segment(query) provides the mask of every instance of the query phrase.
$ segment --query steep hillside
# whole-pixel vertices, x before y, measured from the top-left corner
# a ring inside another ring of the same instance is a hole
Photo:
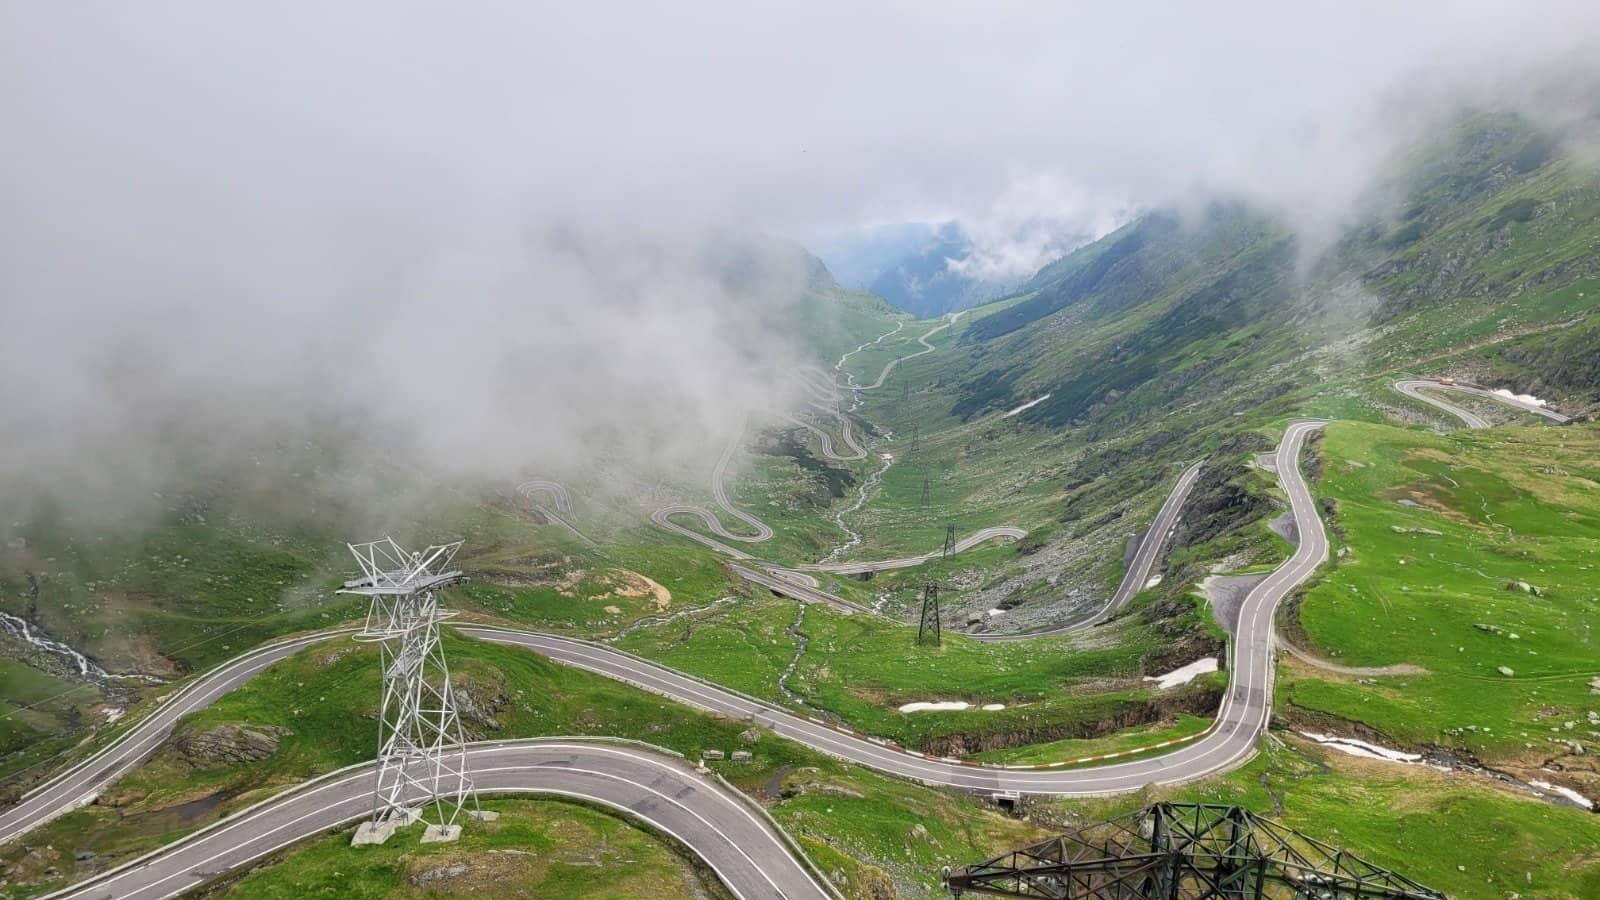
[[[1211,527],[1179,530],[1178,543],[1201,575],[1207,558],[1268,553],[1267,531],[1245,527],[1268,513],[1257,484],[1239,474],[1249,452],[1266,448],[1275,423],[1300,414],[1373,421],[1434,421],[1396,396],[1388,385],[1401,374],[1451,374],[1544,397],[1577,414],[1600,400],[1594,384],[1594,335],[1600,332],[1600,296],[1591,246],[1600,240],[1600,173],[1578,153],[1512,116],[1471,115],[1402,159],[1338,240],[1307,244],[1283,220],[1239,202],[1216,202],[1202,208],[1154,212],[1046,267],[1012,298],[971,310],[936,340],[939,352],[906,359],[880,392],[864,395],[860,416],[888,434],[917,436],[914,446],[896,442],[896,459],[848,523],[862,535],[851,556],[869,558],[936,547],[946,522],[961,532],[1006,523],[1028,528],[1029,538],[959,577],[967,587],[951,601],[963,617],[1001,608],[1011,629],[1048,622],[1097,601],[1121,571],[1118,548],[1152,513],[1184,464],[1208,459],[1195,496],[1221,517]],[[870,380],[885,361],[917,352],[920,326],[902,330],[850,363],[856,377]],[[898,583],[911,604],[914,582],[881,579],[879,594]]]
[[[951,411],[964,419],[1048,393],[1052,398],[1024,415],[1043,426],[1118,424],[1195,402],[1238,397],[1291,370],[1303,353],[1345,341],[1355,342],[1347,364],[1367,371],[1395,368],[1479,343],[1572,322],[1595,321],[1581,284],[1600,270],[1600,259],[1591,252],[1600,233],[1600,180],[1592,164],[1570,153],[1555,139],[1508,115],[1476,115],[1402,163],[1384,190],[1402,201],[1366,204],[1369,211],[1327,252],[1302,251],[1283,223],[1239,205],[1217,204],[1197,213],[1156,212],[1046,268],[1025,286],[1022,300],[977,320],[963,336],[969,364]],[[1534,362],[1517,384],[1546,383],[1580,400],[1595,397],[1584,355],[1589,337],[1553,336],[1504,351],[1511,362]]]

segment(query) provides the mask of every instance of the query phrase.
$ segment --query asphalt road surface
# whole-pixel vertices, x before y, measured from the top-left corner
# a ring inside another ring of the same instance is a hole
[[[222,664],[193,681],[163,701],[155,711],[132,725],[128,730],[104,748],[25,795],[18,804],[0,813],[0,844],[4,844],[31,829],[84,804],[158,748],[182,716],[210,705],[219,697],[246,682],[267,667],[314,644],[354,632],[352,628],[322,632],[265,645]]]
[[[1114,594],[1100,607],[1086,611],[1055,627],[1043,631],[1009,634],[969,634],[973,639],[987,642],[1009,641],[1068,633],[1090,627],[1104,620],[1120,609],[1147,583],[1159,552],[1178,521],[1179,515],[1202,468],[1202,463],[1196,463],[1184,470],[1141,540],[1133,560]]]
[[[880,388],[895,368],[902,362],[934,352],[937,348],[928,342],[929,338],[953,325],[963,313],[958,312],[947,315],[947,321],[931,329],[918,338],[918,342],[923,346],[924,350],[888,361],[872,384],[857,386],[851,384],[851,389],[859,391],[874,390]]]
[[[565,486],[558,482],[544,479],[535,479],[524,482],[518,486],[518,491],[534,503],[535,508],[548,520],[564,527],[588,544],[595,545],[594,541],[578,529],[572,521],[573,507],[570,495]],[[554,506],[539,502],[540,496],[548,497]]]
[[[481,794],[535,794],[579,800],[613,809],[677,839],[707,864],[736,896],[743,898],[787,898],[817,900],[834,896],[814,878],[771,823],[730,792],[679,759],[641,746],[569,739],[548,739],[472,744],[467,753],[474,783]],[[252,807],[141,858],[51,896],[56,897],[150,900],[175,896],[301,840],[347,825],[371,814],[372,765],[366,765],[330,774]],[[419,829],[414,827],[390,840],[414,840]]]
[[[1137,790],[1148,784],[1180,784],[1233,768],[1251,757],[1270,715],[1273,669],[1273,613],[1283,597],[1308,578],[1327,557],[1328,544],[1316,506],[1297,463],[1307,436],[1326,423],[1302,420],[1289,425],[1276,454],[1281,479],[1303,538],[1293,555],[1251,591],[1242,604],[1240,632],[1233,645],[1231,683],[1211,731],[1165,755],[1095,767],[1070,769],[1041,766],[1002,766],[929,756],[834,727],[603,645],[568,638],[495,628],[462,625],[462,633],[484,640],[525,647],[558,662],[595,672],[702,709],[761,725],[784,737],[858,765],[929,784],[989,793],[1010,792],[1068,796],[1103,795]]]
[[[1273,667],[1273,613],[1278,603],[1327,557],[1327,539],[1297,462],[1306,437],[1324,422],[1291,423],[1276,453],[1276,467],[1303,539],[1292,557],[1256,586],[1244,600],[1232,661],[1232,683],[1211,730],[1177,750],[1157,757],[1082,769],[986,765],[906,751],[890,743],[839,729],[599,644],[517,630],[465,625],[459,630],[471,637],[528,648],[559,662],[596,672],[699,708],[750,721],[817,750],[891,775],[974,791],[1080,796],[1134,791],[1150,783],[1179,784],[1232,768],[1251,757],[1269,716]],[[483,793],[538,792],[585,798],[628,812],[676,836],[713,865],[739,896],[826,896],[769,826],[741,808],[746,824],[716,818],[698,803],[738,803],[669,771],[670,759],[638,750],[626,753],[572,741],[519,741],[472,749],[471,766],[476,784]],[[65,896],[164,898],[291,843],[360,818],[369,803],[370,771],[357,770],[326,776],[69,891]],[[305,636],[258,649],[221,666],[179,691],[154,714],[96,755],[52,780],[5,814],[1,840],[13,838],[101,790],[159,745],[182,713],[202,707],[280,658],[348,630]],[[729,844],[753,868],[744,872],[726,849]],[[651,816],[679,816],[663,825]]]
[[[1569,421],[1568,417],[1554,411],[1470,385],[1445,385],[1433,380],[1401,380],[1391,386],[1402,394],[1444,411],[1460,419],[1471,429],[1481,429],[1491,427],[1491,423],[1472,412],[1442,399],[1421,392],[1422,390],[1455,392],[1483,397],[1525,412],[1534,414],[1556,423],[1563,423]]]
[[[771,568],[759,568],[734,564],[730,568],[733,574],[742,580],[769,589],[779,595],[806,602],[826,604],[848,614],[861,613],[876,616],[883,615],[868,607],[857,604],[820,589],[815,579],[803,573]]]
[[[784,414],[782,418],[794,425],[812,433],[818,440],[821,453],[825,458],[837,461],[852,461],[865,459],[868,451],[856,441],[853,434],[853,427],[847,415],[841,413],[835,409],[818,403],[810,403],[813,407],[838,421],[842,442],[851,449],[848,454],[839,453],[834,445],[832,435],[827,431],[792,415]]]
[[[823,564],[804,564],[798,568],[808,571],[818,571],[839,574],[857,574],[913,567],[941,557],[943,553],[943,548],[915,556],[879,561],[855,562]],[[998,526],[980,529],[954,543],[950,549],[950,553],[960,553],[993,539],[1002,538],[1020,539],[1026,537],[1027,530],[1013,526]]]

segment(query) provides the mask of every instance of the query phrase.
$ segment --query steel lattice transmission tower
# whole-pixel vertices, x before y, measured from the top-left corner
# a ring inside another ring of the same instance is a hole
[[[1445,900],[1444,894],[1239,807],[1197,804],[1161,803],[975,864],[944,872],[945,885],[957,896],[967,893],[1055,900],[1327,900]]]
[[[407,552],[390,537],[349,547],[362,569],[362,576],[344,584],[341,592],[370,598],[366,621],[354,640],[379,643],[383,680],[376,773],[371,817],[358,828],[353,844],[383,843],[396,829],[422,819],[425,823],[424,842],[452,840],[461,832],[458,820],[469,803],[476,811],[476,795],[468,775],[465,742],[440,639],[440,624],[454,614],[440,609],[435,590],[465,579],[463,573],[449,567],[462,542],[431,546],[420,552]]]
[[[942,643],[942,620],[938,597],[939,584],[936,578],[924,584],[917,642],[919,646],[930,637],[935,646]],[[955,544],[955,525],[947,522],[945,539],[940,559],[940,569],[942,570]],[[925,492],[927,483],[925,478],[924,483]]]
[[[938,597],[938,582],[931,581],[924,584],[921,613],[917,638],[918,646],[930,639],[935,646],[941,644],[942,625]]]

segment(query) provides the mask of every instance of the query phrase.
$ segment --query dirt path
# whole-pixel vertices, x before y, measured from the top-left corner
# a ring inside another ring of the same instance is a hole
[[[1298,660],[1308,665],[1321,670],[1354,677],[1379,677],[1429,674],[1427,669],[1408,663],[1400,663],[1378,667],[1359,667],[1345,666],[1321,659],[1291,644],[1280,635],[1275,637],[1276,644]]]

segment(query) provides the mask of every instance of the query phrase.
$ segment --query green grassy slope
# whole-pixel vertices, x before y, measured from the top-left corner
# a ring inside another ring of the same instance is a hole
[[[691,900],[730,896],[709,870],[667,838],[658,836],[603,812],[570,803],[521,799],[484,801],[482,808],[500,813],[499,821],[474,824],[456,844],[415,845],[401,840],[352,852],[347,835],[328,836],[280,855],[280,859],[212,893],[216,896],[296,900],[307,897],[374,898],[521,896],[571,900],[582,898],[650,896],[662,900]]]
[[[470,738],[584,734],[635,738],[697,758],[703,749],[750,749],[752,763],[713,763],[732,783],[766,801],[773,814],[854,897],[889,888],[913,895],[933,888],[943,856],[981,855],[1043,835],[1039,828],[984,809],[969,796],[910,785],[848,767],[740,722],[713,718],[608,679],[556,665],[526,651],[450,637],[445,642]],[[17,875],[0,888],[0,897],[37,896],[92,868],[118,863],[305,778],[371,757],[379,690],[376,654],[371,646],[340,642],[311,649],[279,664],[209,708],[185,719],[174,740],[100,799],[39,829],[26,843],[0,848],[0,862]],[[275,733],[279,746],[269,757],[252,763],[207,762],[181,752],[182,736],[236,723]],[[285,874],[261,876],[272,890],[327,884],[333,844],[313,844],[285,864]],[[419,858],[409,852],[363,855],[349,872],[363,889],[380,890],[413,871]],[[491,828],[466,848],[491,850],[510,838]],[[75,850],[50,856],[58,875],[45,876],[36,849],[48,846]],[[908,834],[919,824],[932,837],[908,851]],[[394,845],[414,851],[414,836]],[[75,860],[78,849],[93,855]]]
[[[1596,563],[1600,540],[1600,432],[1592,427],[1501,429],[1441,436],[1382,426],[1340,423],[1328,429],[1320,491],[1338,505],[1332,520],[1347,551],[1333,562],[1300,606],[1299,621],[1312,650],[1344,665],[1369,666],[1406,662],[1429,670],[1427,675],[1363,680],[1319,677],[1315,671],[1301,671],[1283,683],[1283,695],[1292,706],[1357,722],[1404,746],[1448,746],[1493,763],[1539,763],[1569,753],[1570,741],[1592,742],[1600,732],[1600,697],[1591,683],[1600,677],[1600,570]]]

